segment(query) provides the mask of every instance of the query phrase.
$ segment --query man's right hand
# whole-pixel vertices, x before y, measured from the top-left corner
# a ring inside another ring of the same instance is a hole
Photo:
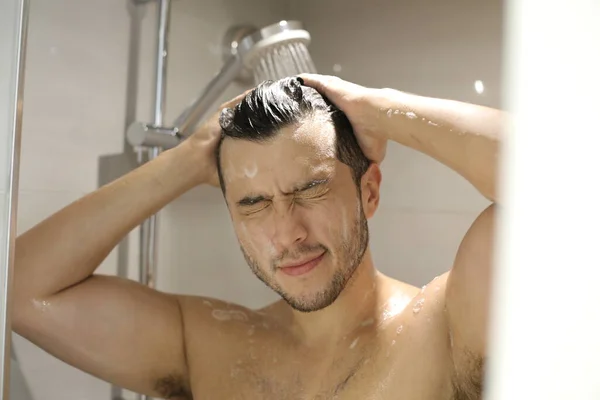
[[[216,161],[216,148],[221,135],[221,128],[219,124],[219,119],[221,112],[224,108],[233,108],[251,91],[249,90],[220,105],[217,111],[196,130],[186,141],[192,146],[202,153],[203,156],[200,165],[198,166],[199,170],[203,172],[201,179],[201,183],[206,183],[216,187],[220,186],[217,170]]]

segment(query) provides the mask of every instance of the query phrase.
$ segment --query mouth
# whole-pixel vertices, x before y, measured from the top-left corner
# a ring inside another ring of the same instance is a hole
[[[299,276],[305,274],[309,272],[313,269],[321,262],[324,257],[326,252],[323,252],[318,256],[309,260],[298,263],[287,265],[279,268],[285,274],[291,276]]]

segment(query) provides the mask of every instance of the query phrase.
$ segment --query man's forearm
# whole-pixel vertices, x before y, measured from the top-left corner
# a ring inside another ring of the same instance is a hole
[[[456,171],[470,182],[486,197],[492,201],[496,201],[496,188],[499,145],[502,137],[506,114],[498,110],[476,105],[447,100],[423,97],[391,90],[384,88],[384,92],[389,101],[390,110],[384,110],[389,117],[389,139],[420,151],[434,158]]]
[[[15,305],[54,294],[89,277],[109,253],[130,230],[171,201],[198,183],[198,174],[191,147],[184,143],[180,147],[163,153],[156,159],[64,208],[17,238],[15,264]]]

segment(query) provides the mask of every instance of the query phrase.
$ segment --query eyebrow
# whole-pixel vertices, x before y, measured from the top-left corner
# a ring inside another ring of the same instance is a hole
[[[322,179],[317,179],[309,181],[297,186],[290,192],[284,192],[283,195],[290,195],[298,193],[312,189],[316,187],[322,186],[327,184],[332,180],[329,178],[324,178]],[[264,195],[256,195],[252,194],[244,197],[236,203],[239,206],[251,206],[263,201],[270,199],[271,198]]]

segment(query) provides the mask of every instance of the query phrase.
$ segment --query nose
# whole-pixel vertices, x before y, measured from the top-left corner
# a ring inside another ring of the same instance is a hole
[[[277,210],[277,212],[273,213],[274,223],[274,233],[273,242],[278,253],[281,254],[284,250],[292,248],[306,240],[308,232],[301,216],[299,212],[295,212],[293,206],[284,210]]]

